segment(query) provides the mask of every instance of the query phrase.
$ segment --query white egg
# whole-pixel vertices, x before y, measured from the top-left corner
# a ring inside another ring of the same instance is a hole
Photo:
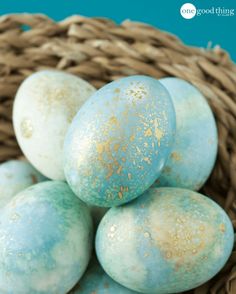
[[[89,96],[95,92],[95,88],[87,82],[71,74],[53,70],[45,70],[33,74],[23,82],[18,91],[14,102],[13,115],[13,122],[17,140],[23,152],[28,159],[42,174],[51,179],[58,180],[64,180],[64,176],[62,160],[62,152],[65,134],[73,118],[79,109]]]

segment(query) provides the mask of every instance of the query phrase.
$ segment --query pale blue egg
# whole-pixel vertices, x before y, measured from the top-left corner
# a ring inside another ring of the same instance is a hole
[[[12,199],[2,210],[0,216],[0,292],[6,294],[65,294],[75,285],[86,269],[90,256],[92,244],[92,223],[90,214],[86,205],[75,196],[66,183],[57,181],[51,181],[37,184],[28,188]]]
[[[143,293],[177,293],[195,288],[209,280],[221,270],[229,257],[233,248],[234,236],[233,228],[229,218],[222,208],[210,199],[198,193],[189,190],[177,188],[151,188],[144,195],[124,206],[111,208],[101,221],[96,236],[96,250],[99,261],[108,275],[122,285],[135,291]]]
[[[173,146],[172,152],[160,176],[154,186],[167,186],[187,188],[193,190],[199,190],[207,180],[214,166],[216,158],[218,141],[217,136],[217,130],[215,120],[212,112],[206,100],[200,92],[196,88],[186,81],[176,78],[166,78],[159,80],[169,92],[173,100],[176,113],[176,133],[175,142]]]
[[[66,178],[70,186],[77,196],[89,204],[107,207],[116,206],[127,202],[142,194],[145,190],[151,186],[160,174],[170,152],[175,131],[175,114],[171,99],[165,88],[154,78],[143,76],[131,76],[113,82],[98,90],[82,107],[73,121],[66,136],[64,147],[64,169]]]
[[[92,261],[90,264],[88,269],[78,284],[69,294],[133,294],[138,293],[128,289],[117,283],[108,276],[101,267],[96,261]]]
[[[0,209],[6,205],[16,194],[28,187],[39,182],[45,181],[47,179],[42,175],[29,163],[25,161],[17,160],[10,160],[0,165]]]

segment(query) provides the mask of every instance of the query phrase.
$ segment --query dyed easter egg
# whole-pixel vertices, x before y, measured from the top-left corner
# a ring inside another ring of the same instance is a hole
[[[1,212],[0,217],[0,285],[1,293],[13,294],[65,294],[75,285],[86,269],[90,257],[92,238],[92,223],[89,211],[86,205],[73,194],[66,183],[57,181],[51,181],[38,184],[30,187],[20,193],[9,202]]]
[[[144,76],[131,76],[113,82],[98,90],[82,107],[74,119],[67,133],[64,146],[64,169],[67,182],[78,197],[89,204],[107,207],[116,206],[128,202],[141,194],[154,183],[161,171],[168,157],[172,144],[175,128],[175,114],[171,99],[165,88],[155,79]]]
[[[39,182],[47,180],[43,175],[42,175],[29,163],[25,161],[16,160],[12,160],[1,164],[0,167],[0,209],[6,205],[16,194],[28,187]]]
[[[124,287],[113,280],[106,274],[98,263],[92,262],[94,263],[90,263],[90,265],[88,269],[78,284],[70,293],[71,294],[133,294],[138,293]]]
[[[193,191],[177,188],[151,188],[139,198],[124,206],[111,208],[103,218],[98,228],[96,239],[96,250],[99,261],[108,275],[122,285],[133,290],[143,293],[177,293],[197,287],[213,277],[223,267],[231,253],[234,240],[234,235],[232,225],[226,213],[214,202],[210,199]]]
[[[13,115],[13,122],[17,140],[23,152],[29,161],[44,175],[51,179],[64,180],[64,176],[62,160],[62,154],[64,138],[69,125],[80,107],[85,101],[95,90],[92,86],[85,81],[77,77],[70,74],[52,70],[44,70],[31,75],[23,82],[18,91],[14,102]]]
[[[169,92],[173,100],[176,113],[176,131],[175,142],[173,146],[172,152],[160,176],[154,186],[167,186],[187,188],[193,190],[199,190],[207,180],[214,166],[217,152],[217,130],[215,120],[212,112],[206,100],[203,96],[194,86],[183,80],[176,78],[166,78],[159,80]]]

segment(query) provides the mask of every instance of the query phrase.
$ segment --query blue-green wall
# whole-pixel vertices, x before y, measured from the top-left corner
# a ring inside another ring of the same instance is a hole
[[[111,18],[118,22],[127,19],[142,21],[152,24],[160,28],[171,32],[177,35],[184,40],[187,44],[205,47],[207,46],[208,41],[212,41],[213,45],[217,44],[229,51],[233,59],[236,60],[236,15],[231,17],[203,16],[194,18],[190,20],[186,20],[181,17],[179,11],[182,4],[189,1],[199,8],[204,8],[211,7],[212,5],[235,9],[236,14],[236,0],[192,0],[188,1],[172,0],[116,0],[111,1],[105,0],[23,0],[0,0],[0,14],[19,12],[38,12],[47,14],[54,19],[59,20],[73,14],[80,14],[88,16],[106,16]]]

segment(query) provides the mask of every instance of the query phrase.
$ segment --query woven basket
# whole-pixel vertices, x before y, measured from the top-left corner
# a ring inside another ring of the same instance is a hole
[[[42,15],[19,14],[0,17],[0,161],[2,161],[21,156],[21,152],[16,142],[12,126],[12,104],[15,93],[20,83],[31,73],[46,68],[57,68],[78,75],[87,80],[97,87],[120,77],[137,74],[144,74],[159,78],[166,76],[175,76],[187,80],[197,87],[208,100],[214,112],[218,127],[219,139],[219,149],[217,161],[213,173],[202,191],[220,204],[227,211],[236,229],[236,66],[230,59],[227,53],[218,47],[211,49],[203,49],[187,47],[176,37],[144,24],[126,21],[119,25],[107,19],[93,18],[87,18],[80,16],[72,16],[58,23]],[[236,251],[234,251],[224,269],[212,280],[201,287],[188,293],[236,293]]]

